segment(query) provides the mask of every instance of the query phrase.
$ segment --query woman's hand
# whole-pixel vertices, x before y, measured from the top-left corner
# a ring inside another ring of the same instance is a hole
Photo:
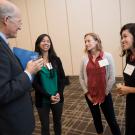
[[[88,93],[86,95],[89,100],[93,103],[93,107],[94,105],[98,105],[99,103],[99,105],[103,103],[95,102],[94,101]]]
[[[88,94],[86,94],[87,98],[92,102],[92,99],[90,95]]]
[[[52,104],[55,104],[59,102],[60,100],[60,96],[58,92],[55,96],[51,96],[51,100]]]
[[[98,103],[97,102],[93,102],[93,100],[89,94],[85,95],[87,96],[89,100],[94,104],[92,105],[97,105]]]
[[[119,95],[122,96],[126,95],[130,93],[130,87],[124,85],[120,83],[118,84],[116,84],[116,89]]]

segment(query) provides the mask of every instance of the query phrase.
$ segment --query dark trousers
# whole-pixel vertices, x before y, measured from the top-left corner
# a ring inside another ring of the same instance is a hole
[[[93,105],[93,104],[87,97],[86,95],[85,97],[87,102],[92,114],[94,122],[95,127],[98,134],[104,133],[103,132],[103,127],[101,117],[100,107],[101,108],[104,115],[110,128],[113,135],[121,135],[119,127],[116,121],[115,116],[113,105],[112,98],[111,94],[109,94],[105,97],[105,101],[99,106],[100,105]]]
[[[55,135],[61,135],[62,130],[61,127],[61,119],[63,107],[63,103],[59,103],[55,104],[44,104],[42,108],[37,108],[39,116],[41,123],[41,131],[42,135],[50,135],[49,126],[49,116],[50,110],[52,110],[53,120],[53,124]]]
[[[135,94],[128,94],[126,98],[126,126],[125,135],[135,135],[135,106],[134,108],[135,102]]]
[[[23,134],[25,133],[22,134],[18,133],[20,134],[16,133],[4,133],[0,132],[0,135],[32,135],[32,133],[30,134]]]

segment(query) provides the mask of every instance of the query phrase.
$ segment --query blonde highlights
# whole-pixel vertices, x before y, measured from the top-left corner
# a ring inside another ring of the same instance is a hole
[[[84,35],[84,39],[88,36],[94,37],[93,38],[96,42],[97,40],[97,44],[96,47],[97,51],[102,51],[102,43],[100,37],[95,33],[88,33]],[[85,52],[87,52],[87,49],[85,47]]]

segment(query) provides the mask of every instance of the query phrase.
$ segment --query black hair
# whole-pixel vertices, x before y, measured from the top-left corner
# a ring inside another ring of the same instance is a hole
[[[53,59],[53,58],[57,56],[55,51],[53,45],[52,41],[49,35],[47,34],[43,34],[39,35],[35,43],[35,51],[39,53],[39,55],[43,55],[42,54],[40,47],[40,44],[42,41],[44,37],[48,37],[50,41],[50,48],[48,52],[48,58],[51,63]]]
[[[133,48],[135,48],[135,23],[128,23],[124,25],[121,29],[120,34],[122,38],[122,33],[124,30],[128,30],[129,32],[133,37]],[[122,56],[124,56],[126,54],[128,56],[132,54],[131,50],[123,50],[122,52]]]

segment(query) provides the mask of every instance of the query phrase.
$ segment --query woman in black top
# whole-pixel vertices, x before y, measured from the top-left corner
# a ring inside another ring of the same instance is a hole
[[[43,57],[44,63],[44,65],[40,72],[38,72],[34,79],[33,86],[35,90],[35,102],[38,112],[41,123],[41,129],[42,135],[50,135],[49,126],[49,116],[50,110],[52,110],[53,120],[54,125],[54,129],[55,135],[61,135],[61,120],[63,105],[64,98],[63,96],[63,92],[65,84],[65,75],[61,61],[59,57],[58,58],[54,50],[52,42],[50,36],[46,34],[41,34],[37,39],[35,45],[35,51],[39,53],[39,55]]]
[[[125,135],[135,135],[135,102],[135,23],[129,23],[125,25],[121,28],[120,34],[121,36],[121,44],[123,51],[122,56],[126,55],[126,64],[123,72],[124,78],[124,85],[120,84],[117,87],[118,91],[120,95],[126,95],[126,130]]]

